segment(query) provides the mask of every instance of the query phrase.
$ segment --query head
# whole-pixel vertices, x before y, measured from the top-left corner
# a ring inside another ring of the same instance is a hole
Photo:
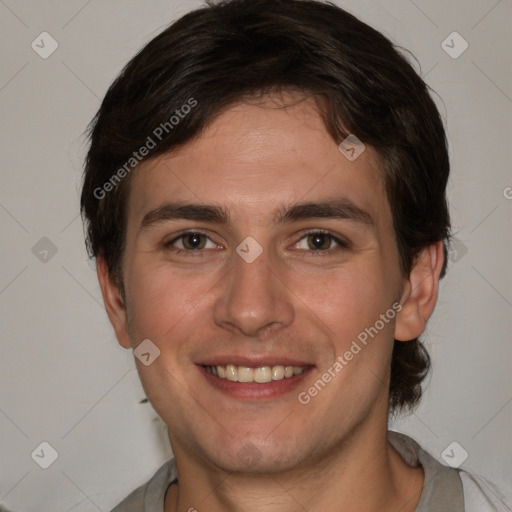
[[[318,377],[330,368],[364,329],[380,324],[367,346],[308,407],[297,403],[297,417],[314,413],[318,424],[344,421],[341,412],[325,420],[345,380],[375,380],[339,398],[353,428],[377,403],[389,413],[414,408],[421,396],[421,383],[429,370],[430,360],[419,338],[436,303],[438,278],[444,277],[450,226],[446,197],[449,163],[443,124],[427,87],[403,55],[386,37],[334,5],[307,0],[234,0],[214,3],[185,15],[146,45],[128,64],[109,89],[90,128],[90,140],[81,199],[89,252],[97,261],[107,309],[121,345],[135,347],[149,337],[162,354],[150,367],[139,366],[142,381],[154,406],[168,424],[173,424],[172,409],[196,407],[205,390],[194,383],[194,365],[213,362],[219,354],[292,354],[290,361],[309,363]],[[225,409],[240,416],[233,435],[257,440],[262,450],[268,424],[257,425],[253,417],[261,403],[245,408],[227,401]],[[330,248],[338,244],[321,233],[299,241],[298,232],[319,225],[324,234],[331,228],[345,238],[348,253],[304,258],[302,248]],[[181,231],[193,229],[210,239],[195,236],[177,244],[201,256],[165,253]],[[353,161],[337,147],[351,134],[364,144],[364,151]],[[262,253],[250,264],[235,249],[250,235]],[[354,219],[354,205],[370,214],[371,222]],[[182,442],[191,428],[186,422],[174,426]],[[339,216],[339,198],[348,199],[343,215]],[[197,427],[195,439],[207,434]]]

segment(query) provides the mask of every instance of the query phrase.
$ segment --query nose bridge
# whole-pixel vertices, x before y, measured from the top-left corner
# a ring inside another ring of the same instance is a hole
[[[275,275],[275,271],[271,267],[270,257],[267,251],[263,251],[257,258],[251,261],[238,254],[233,254],[232,271],[227,275],[214,311],[216,323],[226,328],[235,329],[248,336],[256,336],[264,329],[284,327],[290,324],[293,319],[293,308],[282,282]]]

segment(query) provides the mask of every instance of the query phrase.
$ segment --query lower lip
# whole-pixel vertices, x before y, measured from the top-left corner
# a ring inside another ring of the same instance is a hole
[[[209,383],[218,390],[232,397],[243,400],[259,400],[272,399],[283,395],[292,391],[301,383],[312,367],[308,367],[301,374],[275,381],[274,380],[267,383],[248,383],[234,382],[227,379],[218,377],[210,373],[202,366],[198,366],[199,369]]]

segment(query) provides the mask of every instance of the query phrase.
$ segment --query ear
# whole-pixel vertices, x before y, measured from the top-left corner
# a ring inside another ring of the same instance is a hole
[[[130,339],[128,333],[128,329],[126,307],[120,289],[114,282],[108,270],[108,266],[103,256],[99,254],[96,261],[97,273],[99,283],[101,288],[103,299],[107,314],[115,332],[116,337],[120,345],[126,348],[131,348]]]
[[[444,261],[443,242],[440,241],[426,247],[420,252],[406,281],[400,302],[403,306],[396,318],[394,339],[401,341],[408,341],[418,337],[424,332],[427,322],[433,311],[437,301],[439,280]]]

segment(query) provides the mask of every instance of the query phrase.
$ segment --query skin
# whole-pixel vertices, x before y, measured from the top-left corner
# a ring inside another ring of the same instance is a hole
[[[394,339],[406,341],[421,335],[435,306],[443,258],[441,242],[424,248],[409,276],[401,275],[390,209],[383,187],[378,154],[369,146],[354,162],[347,160],[326,131],[311,99],[300,99],[291,93],[257,102],[237,104],[218,116],[201,136],[180,149],[143,164],[133,173],[128,204],[127,241],[123,262],[125,301],[109,274],[100,254],[96,265],[106,307],[120,344],[129,349],[150,338],[161,353],[148,367],[136,360],[142,384],[152,405],[166,423],[179,474],[179,484],[168,488],[165,511],[213,511],[339,511],[342,503],[343,511],[413,511],[418,503],[424,479],[422,468],[409,468],[386,440],[390,359]],[[277,396],[240,399],[213,387],[197,365],[216,357],[227,356],[291,358],[311,365],[295,389]],[[275,212],[303,202],[317,203],[344,197],[372,215],[373,225],[346,218],[311,218],[276,223]],[[398,299],[403,309],[305,406],[297,400],[298,393],[309,389],[351,345],[358,334],[374,324]],[[182,219],[165,219],[140,228],[145,214],[169,201],[222,206],[229,215],[229,223]],[[264,251],[253,263],[246,263],[235,250],[248,235],[254,238]],[[186,249],[179,237],[183,230],[198,230],[206,235],[204,249]],[[321,250],[307,235],[319,229],[348,242],[345,248],[328,236],[320,237]]]

